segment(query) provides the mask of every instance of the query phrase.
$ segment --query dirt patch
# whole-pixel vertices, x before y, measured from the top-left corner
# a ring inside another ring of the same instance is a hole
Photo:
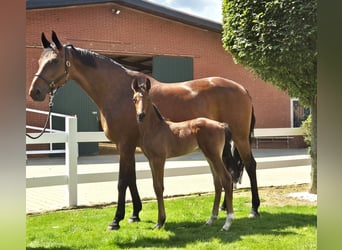
[[[297,198],[293,197],[289,197],[289,194],[293,193],[302,192],[307,192],[309,189],[309,184],[302,184],[298,185],[281,186],[267,187],[263,187],[259,188],[259,194],[261,202],[263,206],[278,206],[295,205],[293,206],[302,205],[317,205],[317,201],[311,201]],[[234,197],[250,197],[251,195],[249,189],[239,189],[234,191]]]

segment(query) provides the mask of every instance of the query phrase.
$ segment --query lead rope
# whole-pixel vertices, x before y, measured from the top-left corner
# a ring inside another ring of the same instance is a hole
[[[39,135],[35,136],[35,137],[30,135],[27,133],[26,132],[26,136],[32,139],[37,139],[42,136],[45,132],[47,128],[48,122],[49,124],[50,117],[52,110],[53,102],[54,92],[55,91],[51,90],[49,104],[49,110],[47,118],[43,129],[40,133]]]

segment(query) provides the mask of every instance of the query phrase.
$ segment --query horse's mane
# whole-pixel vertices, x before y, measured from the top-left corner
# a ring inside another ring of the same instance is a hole
[[[161,114],[159,110],[156,105],[152,103],[152,105],[154,109],[154,111],[155,111],[157,115],[160,120],[164,121],[165,119]]]
[[[77,48],[71,45],[67,45],[72,47],[72,52],[73,56],[77,57],[82,63],[88,66],[95,68],[97,67],[97,60],[103,60],[108,62],[112,64],[121,68],[122,69],[127,71],[129,69],[127,69],[122,65],[114,60],[108,57],[92,51],[85,49],[81,48]]]

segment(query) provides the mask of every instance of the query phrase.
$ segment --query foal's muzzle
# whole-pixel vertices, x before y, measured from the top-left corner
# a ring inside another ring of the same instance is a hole
[[[138,114],[137,115],[137,121],[140,122],[144,119],[145,115],[145,113],[143,112]]]

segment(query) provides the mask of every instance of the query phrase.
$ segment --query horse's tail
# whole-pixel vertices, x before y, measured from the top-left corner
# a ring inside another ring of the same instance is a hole
[[[251,121],[250,127],[249,140],[251,145],[252,141],[252,137],[254,136],[254,131],[256,120],[254,112],[254,108],[252,105]]]
[[[238,151],[236,146],[234,144],[234,148],[233,157],[237,166],[238,180],[240,184],[243,172],[244,165],[240,155]],[[254,132],[255,124],[256,120],[254,112],[254,108],[252,105],[251,119],[249,135],[249,142],[251,145],[252,141],[252,137],[254,136]]]

